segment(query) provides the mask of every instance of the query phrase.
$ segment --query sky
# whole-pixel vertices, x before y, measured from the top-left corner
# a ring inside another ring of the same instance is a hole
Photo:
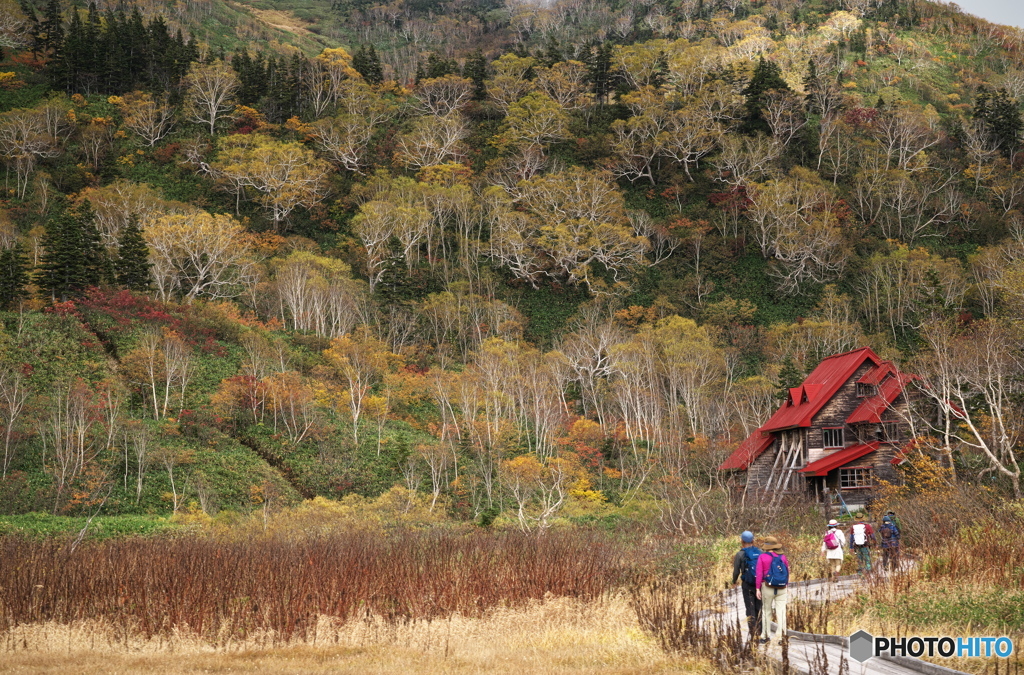
[[[957,4],[964,12],[978,16],[995,23],[1004,24],[1024,28],[1024,3],[1020,0],[955,0]]]

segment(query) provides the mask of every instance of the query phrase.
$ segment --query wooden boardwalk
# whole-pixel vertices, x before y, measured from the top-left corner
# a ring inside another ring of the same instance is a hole
[[[820,673],[824,671],[832,675],[840,675],[844,666],[850,675],[953,675],[962,672],[909,657],[890,660],[876,657],[862,663],[849,659],[845,637],[817,635],[787,631],[790,636],[788,654],[790,666],[801,673]],[[790,599],[797,599],[821,602],[827,602],[847,596],[864,583],[859,577],[844,577],[834,582],[823,580],[813,580],[792,585],[789,592]],[[738,617],[740,626],[746,625],[743,603],[739,587],[723,593],[724,613],[723,619],[734,622]],[[783,652],[776,638],[769,646],[768,654],[781,661]]]

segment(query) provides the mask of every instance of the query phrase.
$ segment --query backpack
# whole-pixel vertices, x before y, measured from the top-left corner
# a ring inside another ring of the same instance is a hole
[[[743,549],[744,557],[743,571],[741,577],[743,582],[753,585],[756,581],[756,565],[758,557],[763,553],[758,547],[750,546]]]
[[[895,534],[894,528],[890,524],[886,523],[878,530],[882,540],[888,541],[894,538]]]
[[[854,524],[852,529],[854,545],[863,546],[867,544],[866,525],[862,523]]]
[[[782,556],[772,553],[768,573],[764,579],[768,586],[774,588],[784,588],[788,585],[789,573],[788,566]]]
[[[823,539],[826,549],[833,550],[840,547],[841,545],[840,539],[835,529],[831,529],[825,534]]]

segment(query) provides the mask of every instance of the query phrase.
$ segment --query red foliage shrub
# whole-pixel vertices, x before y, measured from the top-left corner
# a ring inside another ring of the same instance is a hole
[[[174,159],[180,150],[181,144],[178,142],[171,142],[157,149],[153,152],[153,158],[156,163],[163,165],[169,163],[174,160]]]
[[[874,108],[854,108],[846,112],[843,117],[843,121],[855,127],[862,127],[870,125],[880,114],[878,110]]]

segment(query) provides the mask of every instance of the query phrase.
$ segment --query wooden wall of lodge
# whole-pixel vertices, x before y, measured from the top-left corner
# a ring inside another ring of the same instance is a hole
[[[839,449],[830,449],[827,453],[823,446],[822,427],[842,427],[844,431],[844,447],[874,440],[864,436],[871,436],[878,425],[857,425],[860,429],[847,425],[845,421],[864,399],[857,397],[856,383],[873,366],[866,362],[841,387],[812,420],[812,427],[778,432],[776,440],[771,447],[754,460],[746,472],[746,489],[756,491],[777,490],[780,482],[788,483],[786,489],[799,491],[812,489],[804,474],[789,470],[779,454],[786,454],[792,443],[797,443],[803,451],[803,457],[796,468],[801,468]],[[884,443],[877,450],[851,463],[850,467],[870,467],[875,481],[882,479],[892,482],[898,478],[891,461],[903,441],[898,440]],[[883,421],[892,421],[901,423],[901,436],[906,434],[905,414],[907,409],[907,396],[902,392],[892,407],[882,415]],[[829,477],[829,487],[838,487],[838,474],[834,471]],[[789,472],[789,480],[778,472]]]

